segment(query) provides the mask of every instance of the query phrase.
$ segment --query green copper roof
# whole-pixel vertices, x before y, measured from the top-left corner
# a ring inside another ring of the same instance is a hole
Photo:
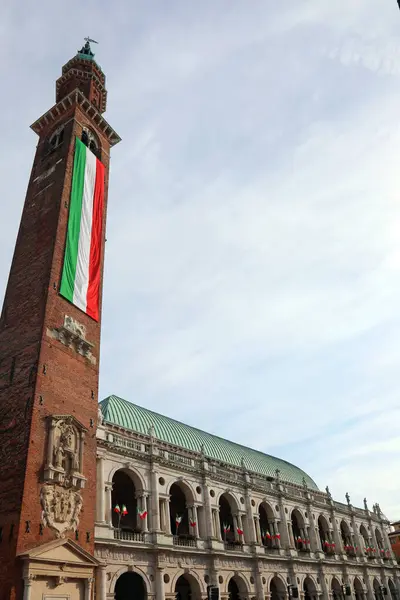
[[[279,468],[281,480],[297,484],[302,486],[304,478],[309,488],[318,490],[317,485],[305,472],[288,462],[246,447],[205,432],[131,403],[116,396],[112,395],[100,402],[101,409],[105,421],[148,436],[150,427],[154,427],[155,437],[163,441],[180,447],[184,449],[199,452],[202,446],[207,457],[238,467],[242,465],[242,458],[247,469],[265,476],[275,477],[275,471]]]

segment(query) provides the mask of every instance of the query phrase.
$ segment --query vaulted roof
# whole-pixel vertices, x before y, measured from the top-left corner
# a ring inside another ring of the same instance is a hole
[[[112,395],[100,402],[104,421],[147,436],[151,427],[153,429],[155,438],[190,451],[200,452],[203,446],[206,457],[234,466],[241,467],[243,461],[245,466],[249,471],[275,478],[277,468],[280,472],[280,478],[285,481],[299,485],[303,485],[303,477],[310,489],[318,490],[316,483],[301,469],[286,461],[224,439],[134,404],[116,396]]]

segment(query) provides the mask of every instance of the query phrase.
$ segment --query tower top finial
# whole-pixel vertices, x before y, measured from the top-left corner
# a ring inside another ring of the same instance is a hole
[[[78,54],[84,55],[88,57],[93,58],[94,54],[91,49],[90,43],[94,43],[97,44],[99,43],[95,40],[90,38],[90,37],[86,37],[84,38],[85,42],[84,46],[78,52]]]

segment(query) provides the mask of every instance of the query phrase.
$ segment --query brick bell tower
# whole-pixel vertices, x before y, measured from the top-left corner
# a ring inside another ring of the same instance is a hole
[[[0,600],[33,600],[51,593],[79,600],[92,597],[90,577],[85,582],[79,578],[93,563],[96,486],[96,429],[98,414],[98,391],[102,285],[110,148],[121,140],[102,116],[106,108],[105,76],[96,61],[87,37],[85,45],[62,69],[62,74],[56,84],[56,104],[31,126],[39,138],[28,187],[0,320]],[[72,552],[86,566],[76,581],[68,570],[68,558],[62,566],[62,577],[55,570],[51,577],[35,572],[34,567],[40,560],[40,549],[45,548],[57,558],[64,543],[63,552]]]

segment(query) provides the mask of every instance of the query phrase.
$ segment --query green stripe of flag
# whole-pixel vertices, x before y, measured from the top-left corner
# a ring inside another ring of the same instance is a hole
[[[74,288],[76,272],[80,231],[82,204],[85,174],[86,160],[86,147],[77,137],[76,139],[74,162],[69,215],[66,247],[65,251],[63,271],[60,289],[60,294],[73,303]]]

